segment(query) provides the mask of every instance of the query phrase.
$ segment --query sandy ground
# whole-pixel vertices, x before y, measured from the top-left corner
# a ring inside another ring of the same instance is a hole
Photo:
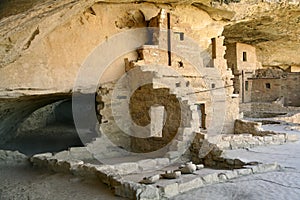
[[[95,180],[83,180],[74,176],[65,174],[51,173],[38,169],[34,169],[30,166],[25,164],[19,165],[14,165],[0,164],[0,199],[3,200],[82,200],[123,199],[113,195],[113,194],[106,186]]]

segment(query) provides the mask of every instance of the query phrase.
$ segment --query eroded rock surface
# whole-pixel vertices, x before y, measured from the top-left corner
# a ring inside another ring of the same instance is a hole
[[[263,66],[278,66],[300,65],[299,55],[298,57],[300,44],[299,37],[300,32],[299,23],[300,12],[299,1],[284,1],[280,3],[275,1],[271,2],[267,1],[248,0],[238,3],[224,4],[216,7],[235,12],[235,15],[231,23],[225,27],[223,34],[226,38],[227,43],[239,42],[254,45],[258,51],[258,58],[261,63],[262,61]]]

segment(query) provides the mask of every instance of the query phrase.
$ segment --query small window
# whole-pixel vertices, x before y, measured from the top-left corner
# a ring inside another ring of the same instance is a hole
[[[180,32],[179,35],[180,33],[180,41],[183,41],[184,39],[184,33]]]
[[[182,61],[178,61],[178,66],[179,68],[183,68],[183,62]]]
[[[216,87],[215,83],[212,83],[211,86],[212,90],[213,89]]]
[[[245,81],[245,89],[247,92],[249,88],[249,84],[248,81]]]
[[[188,80],[186,83],[186,87],[189,87],[190,86],[190,82]]]
[[[243,52],[243,60],[244,62],[247,61],[247,52]]]
[[[175,87],[180,87],[181,86],[180,82],[179,82],[175,84],[177,86]]]
[[[212,43],[212,59],[216,59],[216,39],[214,38],[211,39]]]
[[[184,33],[182,32],[174,32],[174,34],[179,35],[179,40],[182,41],[184,40]]]
[[[270,83],[266,83],[266,87],[267,89],[271,89],[271,84]]]

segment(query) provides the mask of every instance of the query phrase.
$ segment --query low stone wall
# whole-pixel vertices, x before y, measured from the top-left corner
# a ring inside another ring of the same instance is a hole
[[[131,166],[128,164],[123,163],[118,166],[106,165],[100,165],[86,164],[82,161],[78,160],[67,160],[57,159],[50,153],[46,153],[33,156],[30,160],[35,166],[47,168],[56,172],[64,172],[73,174],[77,176],[88,177],[96,177],[101,181],[106,184],[112,189],[114,190],[116,195],[137,200],[156,200],[169,198],[182,193],[198,188],[217,183],[224,182],[243,176],[259,173],[282,170],[280,166],[276,164],[262,164],[241,169],[222,171],[223,172],[206,173],[195,176],[193,173],[191,179],[181,179],[181,181],[173,180],[166,180],[165,184],[151,185],[147,185],[124,179],[121,174],[122,170],[118,169],[120,166],[129,173]],[[150,163],[147,161],[143,161],[143,163]]]
[[[261,129],[262,123],[260,122],[256,122],[244,120],[239,120],[239,119],[235,121],[234,128],[234,134],[242,134],[247,133],[256,136],[260,136],[273,135],[277,133],[270,131],[265,131]]]
[[[0,164],[20,164],[28,162],[28,157],[25,155],[17,151],[10,151],[0,150]]]
[[[171,164],[171,159],[166,157],[167,158],[160,158],[146,159],[135,162],[130,162],[122,161],[124,162],[119,164],[113,165],[109,165],[114,171],[120,175],[124,175],[132,173],[140,173],[145,172],[151,170],[160,169]],[[53,160],[54,162],[58,162],[64,160],[76,161],[81,161],[85,163],[97,163],[97,161],[93,154],[85,147],[73,147],[75,148],[70,148],[70,150],[57,153],[53,155],[51,153],[45,154],[41,154],[42,157],[46,157],[48,161],[49,160]],[[50,168],[51,170],[56,171],[56,168]],[[34,156],[31,158],[33,159],[36,157]],[[36,156],[40,157],[39,155]],[[60,170],[60,168],[57,169]],[[64,171],[66,170],[61,170]]]
[[[282,134],[269,135],[265,136],[256,136],[249,134],[229,135],[222,135],[218,140],[217,146],[222,150],[229,149],[251,148],[257,146],[274,145],[278,145],[283,144],[289,142],[294,142],[299,140],[299,136],[295,134],[286,134],[282,133]]]
[[[232,159],[224,158],[222,154],[223,150],[241,149],[252,148],[257,146],[276,145],[280,145],[289,142],[294,142],[299,140],[299,136],[295,134],[285,134],[275,133],[275,135],[256,136],[249,134],[227,134],[216,136],[207,140],[204,135],[200,134],[196,135],[190,148],[191,158],[192,161],[197,164],[203,164],[207,167],[218,169],[238,169],[243,167],[248,164],[254,164],[252,163],[245,163],[238,159]]]
[[[291,116],[284,116],[275,118],[276,120],[285,121],[283,122],[293,123],[300,124],[300,113],[296,113],[298,114],[295,114]]]
[[[255,166],[251,167],[242,169],[229,170],[224,172],[218,173],[213,173],[197,177],[185,182],[181,182],[169,184],[161,188],[161,199],[168,198],[175,196],[179,194],[184,193],[191,190],[207,186],[208,185],[225,182],[243,176],[274,171],[280,171],[281,169],[280,165],[274,164],[262,164]]]
[[[287,113],[291,113],[300,112],[300,107],[285,107],[280,104],[274,103],[269,103],[255,102],[251,102],[253,103],[248,103],[240,104],[240,112],[243,112],[243,115],[246,117],[257,118],[264,118],[275,117],[279,115]]]

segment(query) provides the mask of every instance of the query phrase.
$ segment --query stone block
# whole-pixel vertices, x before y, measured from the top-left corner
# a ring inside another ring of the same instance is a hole
[[[138,194],[143,191],[142,190],[141,184],[136,183],[131,181],[128,181],[116,187],[115,188],[115,195],[131,199],[138,199],[137,196],[137,192]]]
[[[234,149],[245,148],[249,147],[249,144],[245,141],[242,139],[235,139],[235,140],[230,142],[231,149]]]
[[[218,143],[217,146],[221,149],[230,149],[231,147],[231,145],[229,141],[222,141]]]
[[[218,183],[219,181],[218,173],[212,173],[214,174],[209,174],[202,177],[205,182],[205,184],[209,184]]]
[[[90,153],[86,147],[72,147],[74,148],[70,148],[70,155],[73,159],[84,160],[90,160],[94,159],[92,155],[92,153]]]
[[[71,171],[71,164],[67,161],[58,160],[55,164],[55,165],[52,166],[52,170],[56,172],[70,173]]]
[[[95,166],[96,165],[88,164],[80,164],[75,167],[71,167],[70,172],[71,170],[71,173],[77,176],[81,176],[87,178],[95,178],[93,177],[97,176],[97,170]]]
[[[158,167],[164,167],[169,165],[170,164],[170,160],[167,158],[157,158],[155,159],[157,164],[155,165]]]
[[[139,192],[138,198],[139,196],[139,200],[158,200],[160,199],[159,190],[159,189],[153,186],[149,186],[149,185],[145,187],[145,190],[144,188],[140,194]]]
[[[286,142],[286,138],[285,140],[286,136],[285,135],[287,134],[280,134],[279,133],[278,138],[282,143]]]
[[[12,151],[0,150],[0,163],[13,163],[15,164],[19,163],[23,163],[27,161],[28,159],[29,158],[25,155],[17,151]]]
[[[225,173],[225,174],[228,180],[229,179],[233,179],[238,177],[239,175],[237,171],[235,170],[231,171],[229,171]]]
[[[230,135],[226,136],[225,134],[223,137],[222,135],[222,141],[231,141],[234,136]]]
[[[252,174],[253,173],[251,168],[247,168],[245,169],[238,169],[236,170],[238,174],[239,175],[243,176]]]
[[[218,175],[220,182],[223,182],[227,180],[227,177],[225,173],[219,173]]]
[[[47,168],[55,171],[54,167],[55,169],[58,161],[58,160],[52,157],[53,158],[49,158],[45,160],[46,162]]]
[[[75,175],[77,173],[73,173],[76,172],[79,167],[85,164],[84,163],[84,162],[80,160],[71,160],[69,161],[70,163],[70,170],[69,168],[70,173]]]
[[[70,152],[68,151],[62,151],[57,153],[52,157],[59,160],[66,160],[71,159]]]
[[[109,187],[111,188],[115,188],[119,186],[124,182],[121,176],[119,175],[112,175],[110,176],[109,177]]]
[[[174,184],[169,184],[163,187],[162,189],[165,197],[170,198],[179,194],[179,192],[178,183],[172,183]]]
[[[266,172],[277,171],[281,170],[281,166],[276,163],[272,164],[261,164],[253,167],[252,169],[253,173],[262,173]]]
[[[113,172],[109,173],[108,172],[96,171],[96,177],[103,183],[107,185],[110,185],[111,179],[110,181],[110,176],[113,176],[114,175]]]
[[[142,171],[152,170],[156,168],[156,164],[157,164],[155,159],[148,159],[144,160],[141,160],[137,162],[139,169]]]
[[[197,178],[196,178],[192,180],[187,182],[181,183],[178,185],[179,193],[181,193],[197,188],[204,186],[204,184],[203,180],[199,177]]]
[[[156,175],[145,177],[140,181],[139,182],[139,183],[144,184],[153,184],[157,182],[160,178],[160,174],[156,174]]]
[[[133,173],[137,173],[139,170],[139,164],[134,162],[129,162],[127,163],[122,163],[114,165],[114,167],[117,172],[118,173],[122,175],[124,175]]]
[[[265,144],[271,144],[273,140],[273,137],[271,136],[264,136],[264,140]]]
[[[53,156],[52,153],[44,153],[40,154],[36,154],[31,157],[33,158],[44,159],[51,158]]]
[[[298,141],[299,140],[299,136],[295,134],[286,134],[286,141],[293,142]]]
[[[204,165],[202,164],[198,164],[197,166],[196,164],[196,169],[199,170],[204,168]]]

